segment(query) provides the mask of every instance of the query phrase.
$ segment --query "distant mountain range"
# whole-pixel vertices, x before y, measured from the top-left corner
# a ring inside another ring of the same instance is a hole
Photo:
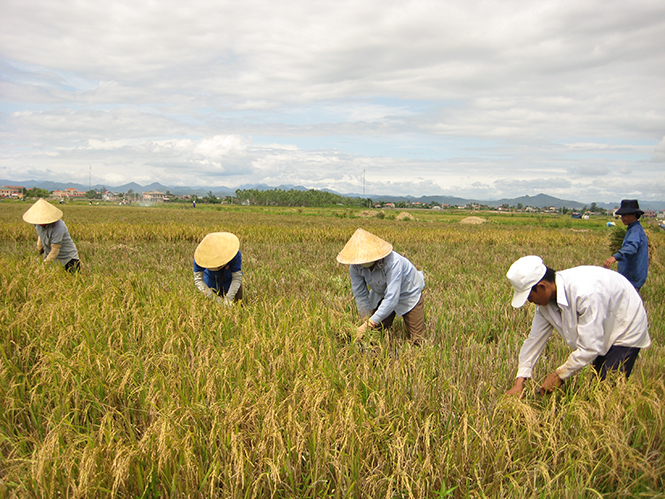
[[[611,209],[620,205],[619,201],[607,203],[597,201],[587,202],[561,199],[541,193],[535,196],[525,196],[495,200],[488,200],[470,199],[451,196],[433,195],[416,197],[412,196],[400,196],[385,194],[373,194],[341,193],[327,189],[323,190],[348,197],[358,197],[369,198],[376,202],[380,201],[389,202],[398,202],[402,201],[428,203],[435,201],[443,205],[460,206],[476,203],[493,207],[498,207],[504,204],[511,206],[549,207],[579,209],[590,207],[593,202],[599,207],[606,209]],[[143,186],[134,182],[118,186],[102,185],[85,186],[81,184],[46,181],[26,180],[20,181],[0,179],[0,185],[20,185],[28,188],[37,187],[51,191],[69,188],[75,188],[80,191],[105,188],[114,192],[126,193],[131,190],[136,193],[151,191],[169,192],[175,195],[194,194],[198,196],[206,196],[210,191],[216,196],[234,196],[237,189],[220,186],[199,187],[193,186],[165,186],[156,182]],[[268,190],[276,189],[289,190],[309,190],[302,186],[290,185],[270,186],[263,184],[248,184],[237,188],[241,190],[245,189]],[[640,202],[640,208],[660,211],[665,210],[665,201],[656,201],[652,202]]]

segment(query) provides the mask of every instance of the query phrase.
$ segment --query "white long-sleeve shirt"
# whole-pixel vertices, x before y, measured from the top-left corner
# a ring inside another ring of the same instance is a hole
[[[520,352],[517,377],[531,378],[534,365],[540,356],[553,330],[557,330],[565,342],[573,351],[562,366],[555,370],[561,379],[566,379],[592,362],[596,357],[605,355],[613,345],[642,348],[646,348],[651,344],[646,313],[642,300],[633,286],[625,277],[614,271],[594,266],[581,266],[557,272],[555,277],[557,292],[556,301],[544,306],[536,306],[535,314],[529,336],[524,342]]]
[[[389,255],[377,262],[372,270],[359,265],[350,265],[349,269],[353,293],[360,315],[365,317],[381,303],[377,310],[370,318],[376,325],[385,319],[394,311],[399,317],[412,310],[419,301],[425,285],[424,275],[422,271],[418,271],[410,261],[393,250]]]

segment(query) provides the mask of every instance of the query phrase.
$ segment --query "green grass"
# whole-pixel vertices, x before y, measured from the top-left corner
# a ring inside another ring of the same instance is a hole
[[[457,223],[470,213],[440,213],[412,210],[413,221],[359,217],[361,210],[219,206],[155,208],[83,205],[64,205],[64,217],[85,265],[79,276],[37,266],[34,229],[19,218],[29,205],[1,202],[0,282],[2,289],[0,327],[0,497],[524,497],[664,497],[665,481],[665,354],[665,235],[649,229],[653,252],[649,278],[643,290],[654,345],[640,354],[632,379],[596,383],[588,369],[578,375],[560,392],[543,398],[534,394],[535,384],[564,360],[570,351],[557,336],[552,338],[522,401],[503,397],[514,378],[520,345],[528,331],[534,308],[512,309],[506,271],[515,258],[538,253],[556,270],[582,264],[600,265],[610,255],[607,219],[580,221],[562,217],[480,214],[491,222],[475,227]],[[419,348],[409,346],[401,319],[393,331],[351,341],[357,316],[346,269],[334,258],[358,226],[389,241],[427,275],[425,306],[429,343]],[[203,299],[192,284],[192,256],[197,243],[208,231],[233,231],[241,239],[246,304],[239,308],[225,309]]]

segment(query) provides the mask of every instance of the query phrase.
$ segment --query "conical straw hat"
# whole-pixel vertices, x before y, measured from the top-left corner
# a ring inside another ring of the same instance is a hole
[[[23,220],[28,223],[37,225],[53,223],[61,219],[64,213],[59,209],[41,198],[31,206],[22,216]]]
[[[239,239],[234,234],[226,232],[216,232],[207,234],[197,247],[194,256],[194,260],[199,266],[210,269],[214,269],[222,266],[233,260],[239,249]]]
[[[359,227],[337,256],[337,262],[344,264],[362,264],[377,261],[387,256],[391,252],[393,248],[391,244],[376,236],[360,228]]]

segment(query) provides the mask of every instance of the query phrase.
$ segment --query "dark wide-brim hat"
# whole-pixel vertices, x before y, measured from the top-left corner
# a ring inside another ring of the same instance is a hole
[[[641,216],[645,213],[641,209],[640,211],[639,205],[637,200],[622,200],[620,208],[614,213],[617,215],[622,215],[635,214]]]

